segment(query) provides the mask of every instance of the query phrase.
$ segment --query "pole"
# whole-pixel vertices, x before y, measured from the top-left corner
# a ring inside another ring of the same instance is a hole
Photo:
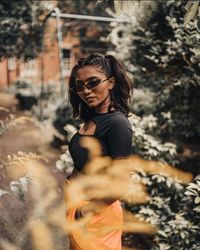
[[[42,99],[43,101],[44,89],[44,51],[45,47],[44,44],[44,40],[42,43],[42,49],[40,58],[41,60],[41,66],[40,68],[41,72],[40,79],[41,83],[40,88],[39,105],[40,109],[39,110],[39,118],[41,122],[43,119],[43,103]],[[43,26],[45,27],[47,21],[50,16],[51,16],[52,12],[52,11],[49,13],[48,14],[43,21]]]
[[[72,18],[76,19],[91,20],[96,21],[113,22],[121,22],[130,23],[131,21],[130,19],[126,18],[114,18],[106,17],[94,16],[73,14],[67,14],[59,13],[59,17],[62,18]],[[57,16],[55,13],[53,13],[50,15],[54,17]]]
[[[54,13],[51,14],[56,16],[57,32],[58,49],[59,53],[59,60],[60,76],[60,89],[61,97],[63,98],[65,94],[65,90],[64,75],[64,67],[63,58],[62,45],[63,39],[61,26],[60,17],[61,14],[59,8],[54,8]]]

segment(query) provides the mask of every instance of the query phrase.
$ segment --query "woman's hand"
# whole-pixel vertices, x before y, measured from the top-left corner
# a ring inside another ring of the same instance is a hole
[[[84,217],[82,213],[81,214],[81,209],[79,208],[80,209],[77,208],[75,212],[75,219],[78,220]]]
[[[82,218],[84,217],[89,213],[94,212],[92,213],[96,212],[94,210],[94,205],[90,203],[85,205],[84,205],[79,208],[76,209],[75,214],[75,219],[77,219],[77,220]]]
[[[75,215],[75,219],[80,219],[86,216],[90,213],[94,214],[92,215],[98,214],[105,208],[113,203],[117,199],[105,199],[101,200],[94,200],[89,203],[82,206],[76,209]]]
[[[78,220],[84,217],[90,212],[92,212],[90,206],[86,205],[85,205],[81,206],[81,207],[76,209],[75,214],[75,219]]]

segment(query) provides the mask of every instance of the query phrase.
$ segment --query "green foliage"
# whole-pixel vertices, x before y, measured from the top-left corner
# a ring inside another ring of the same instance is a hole
[[[16,82],[13,86],[12,84],[8,90],[8,92],[14,93],[15,95],[15,97],[18,101],[19,108],[22,110],[31,110],[32,106],[37,104],[37,103],[39,96],[39,89],[33,84],[28,82],[22,81],[16,81]]]
[[[66,135],[67,135],[67,131],[64,128],[64,126],[68,124],[73,124],[77,128],[80,123],[80,121],[76,120],[73,119],[72,114],[72,108],[66,105],[67,104],[63,104],[57,108],[56,112],[56,116],[54,121],[53,124],[58,130],[61,134]]]
[[[131,123],[133,131],[133,152],[143,156],[146,159],[158,159],[158,157],[160,161],[174,165],[177,163],[176,157],[175,157],[177,153],[176,149],[176,145],[174,143],[166,142],[162,142],[162,140],[158,137],[152,136],[151,134],[158,125],[157,122],[157,118],[152,115],[149,115],[141,118],[141,117],[133,114],[132,115],[129,119]]]
[[[159,228],[159,229],[154,239],[154,245],[151,249],[158,250],[165,249],[172,250],[178,250],[197,249],[200,244],[200,235],[199,231],[200,215],[200,176],[196,177],[193,183],[190,183],[188,186],[171,178],[172,177],[157,175],[147,175],[142,173],[138,176],[146,186],[151,198],[150,199],[149,203],[135,206],[126,203],[126,209],[138,214],[139,218],[144,218]]]
[[[63,145],[69,144],[68,143],[70,138],[69,138],[72,132],[71,131],[69,126],[71,125],[72,126],[77,129],[78,128],[80,124],[80,120],[75,120],[72,115],[72,108],[66,103],[62,103],[62,104],[58,106],[56,110],[54,119],[53,121],[53,125],[57,130],[63,137],[64,138],[59,138],[58,136],[54,136],[54,139],[51,144],[55,147],[60,147]],[[67,128],[64,126],[68,126]]]
[[[200,65],[199,61],[200,57],[199,42],[200,34],[193,32],[194,21],[190,20],[188,24],[184,26],[185,7],[186,1],[157,1],[157,10],[153,12],[151,18],[147,19],[145,24],[141,25],[129,24],[128,26],[123,24],[117,26],[115,30],[111,34],[110,39],[114,44],[117,52],[117,56],[124,62],[128,70],[133,76],[136,90],[135,93],[135,100],[133,97],[132,111],[142,119],[151,114],[157,123],[151,131],[143,130],[146,134],[159,139],[162,144],[169,143],[176,144],[177,152],[170,161],[194,173],[198,174],[200,170],[199,162],[200,134],[200,111],[197,104],[200,97],[200,82],[199,71]],[[136,146],[136,152],[146,156],[146,151],[138,151]],[[157,154],[158,160],[161,154]]]
[[[2,0],[0,3],[0,54],[0,58],[7,57],[13,57],[22,58],[26,60],[29,59],[34,58],[41,49],[42,40],[43,32],[43,27],[42,22],[40,18],[44,11],[39,1],[27,0],[12,0],[8,1],[6,0]]]
[[[185,6],[188,1],[157,1],[157,7],[150,18],[146,19],[146,23],[134,23],[126,25],[122,24],[116,26],[109,37],[115,46],[116,54],[124,63],[134,81],[135,89],[131,110],[135,114],[130,118],[133,128],[133,138],[134,152],[139,154],[148,159],[155,159],[163,161],[192,172],[196,175],[200,173],[200,167],[199,163],[200,157],[200,132],[199,128],[200,120],[200,112],[198,105],[200,98],[200,84],[199,71],[200,65],[199,61],[200,57],[199,42],[200,34],[194,30],[195,22],[192,18],[184,26],[184,17],[186,13]],[[132,204],[126,204],[126,208],[139,215],[159,227],[152,250],[184,250],[200,248],[199,236],[199,204],[200,186],[199,177],[192,183],[187,186],[166,176],[141,174],[141,178],[146,185],[151,198],[149,203],[136,206]],[[149,243],[149,238],[143,236],[143,241]]]

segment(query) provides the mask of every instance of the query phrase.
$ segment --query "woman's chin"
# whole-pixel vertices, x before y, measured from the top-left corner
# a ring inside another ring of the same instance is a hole
[[[87,103],[87,105],[91,108],[95,108],[97,106],[93,103]]]
[[[86,102],[86,104],[91,108],[93,108],[97,106],[96,102],[92,101]]]

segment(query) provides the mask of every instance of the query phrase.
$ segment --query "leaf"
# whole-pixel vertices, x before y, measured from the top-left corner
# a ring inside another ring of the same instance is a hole
[[[186,10],[188,11],[191,7],[193,3],[194,2],[188,1],[185,7]]]
[[[190,183],[188,187],[188,189],[197,189],[197,185],[194,183]]]
[[[185,25],[191,21],[195,16],[198,10],[199,2],[200,1],[197,1],[192,4],[187,12],[184,17],[184,25]]]
[[[193,196],[198,194],[197,193],[192,191],[187,191],[186,190],[185,195]]]
[[[196,197],[194,201],[195,204],[199,204],[200,202],[200,197]]]
[[[166,233],[166,232],[160,230],[158,233],[160,235],[164,237],[165,238],[169,237],[168,236]]]
[[[180,232],[180,235],[183,240],[185,237],[185,236],[184,232]]]
[[[197,31],[200,33],[200,17],[198,17],[196,24]],[[199,14],[200,12],[200,6],[199,8]]]
[[[198,213],[200,213],[200,207],[197,207],[192,210],[196,211]]]

